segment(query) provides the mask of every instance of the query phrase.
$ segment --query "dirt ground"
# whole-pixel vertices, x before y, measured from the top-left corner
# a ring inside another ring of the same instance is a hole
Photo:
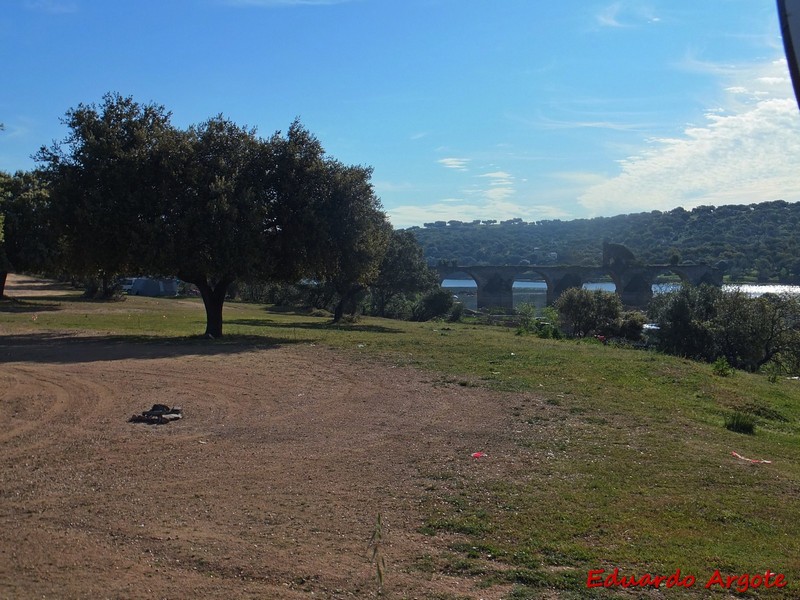
[[[438,376],[309,344],[260,348],[171,343],[126,343],[59,333],[21,335],[0,331],[0,510],[0,598],[186,598],[267,599],[376,597],[377,579],[368,544],[380,513],[384,522],[385,598],[503,598],[509,588],[478,589],[475,578],[442,575],[419,566],[447,551],[454,538],[424,535],[418,531],[433,505],[431,499],[453,481],[530,477],[535,467],[513,440],[512,409],[520,397],[445,383]],[[182,406],[185,418],[167,425],[130,424],[127,419],[157,403]],[[54,291],[30,279],[10,278],[6,294],[27,296]],[[476,460],[470,454],[483,449],[490,456]]]

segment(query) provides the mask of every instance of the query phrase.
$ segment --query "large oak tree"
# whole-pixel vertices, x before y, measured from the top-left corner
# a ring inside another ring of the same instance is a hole
[[[285,135],[278,133],[267,139],[258,138],[256,132],[218,116],[184,131],[174,127],[162,106],[137,104],[132,99],[109,93],[99,107],[82,105],[68,112],[65,122],[71,131],[66,139],[40,151],[38,157],[49,180],[65,263],[81,274],[95,273],[107,278],[120,272],[173,275],[198,286],[207,314],[206,336],[222,336],[224,300],[232,283],[237,280],[291,281],[307,276],[336,282],[344,299],[368,283],[377,271],[388,237],[388,225],[369,181],[369,168],[345,166],[326,156],[320,142],[296,121]]]

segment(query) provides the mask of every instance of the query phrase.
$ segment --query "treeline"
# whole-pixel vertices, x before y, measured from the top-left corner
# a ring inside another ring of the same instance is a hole
[[[425,256],[430,264],[453,260],[460,264],[557,264],[596,265],[602,263],[602,243],[604,239],[627,246],[642,262],[653,264],[676,262],[717,265],[734,281],[753,280],[763,282],[800,283],[800,238],[796,235],[800,225],[800,205],[779,200],[749,205],[701,206],[690,211],[680,208],[664,212],[659,211],[570,221],[546,220],[528,223],[516,218],[508,221],[438,222],[410,228],[423,247]]]
[[[327,155],[319,141],[297,121],[285,132],[261,139],[254,130],[238,125],[220,115],[186,129],[175,127],[163,106],[139,103],[118,94],[107,94],[100,105],[82,105],[67,111],[64,121],[70,133],[62,140],[41,148],[35,157],[39,166],[35,171],[0,175],[0,213],[3,222],[0,246],[0,297],[8,270],[53,273],[87,281],[92,295],[113,296],[120,275],[171,275],[196,286],[203,299],[207,319],[206,336],[222,336],[222,307],[234,284],[283,286],[311,282],[323,291],[336,320],[357,308],[371,292],[376,312],[383,314],[397,298],[438,288],[438,282],[424,263],[421,250],[411,233],[393,230],[371,186],[371,168],[344,164]]]
[[[779,295],[769,293],[754,298],[739,290],[728,290],[709,285],[695,286],[684,284],[679,289],[655,296],[647,309],[647,319],[657,327],[650,330],[650,343],[665,353],[754,372],[766,367],[774,373],[796,373],[800,371],[800,296],[787,294]],[[531,332],[543,337],[596,337],[604,341],[611,340],[641,343],[645,314],[637,312],[625,312],[618,296],[614,293],[570,287],[546,313],[546,320],[535,319],[535,311],[526,306],[520,307],[521,322],[520,333]]]

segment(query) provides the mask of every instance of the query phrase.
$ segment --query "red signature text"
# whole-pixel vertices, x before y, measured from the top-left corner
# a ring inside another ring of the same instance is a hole
[[[634,575],[627,576],[620,576],[618,567],[603,579],[603,569],[589,571],[587,579],[587,588],[606,587],[604,588],[619,587],[625,588],[634,587],[652,587],[657,588],[664,584],[667,588],[678,587],[692,587],[695,583],[696,579],[693,575],[681,576],[680,568],[672,574],[668,576],[659,575],[655,576],[648,573],[638,577]]]
[[[689,588],[695,585],[696,577],[689,574],[683,576],[680,569],[669,575],[654,575],[647,573],[640,576],[632,575],[621,575],[617,567],[612,572],[608,573],[603,569],[589,570],[586,583],[587,588],[612,588],[616,587],[625,588],[643,588],[647,587],[658,588],[662,587],[669,588],[678,587]],[[717,569],[704,585],[705,589],[711,589],[717,587],[742,593],[762,587],[767,588],[784,588],[787,584],[784,575],[767,570],[763,573],[752,575],[748,573],[737,575],[724,575]]]

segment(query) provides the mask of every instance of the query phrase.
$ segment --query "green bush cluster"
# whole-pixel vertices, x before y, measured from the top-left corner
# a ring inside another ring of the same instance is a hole
[[[354,313],[404,320],[426,321],[436,318],[446,318],[453,321],[458,321],[462,318],[464,309],[462,304],[455,303],[451,293],[437,285],[422,293],[416,292],[397,292],[384,302],[385,296],[377,299],[379,293],[371,288],[364,290],[358,300]],[[339,300],[336,290],[330,284],[310,282],[301,282],[292,284],[253,282],[240,284],[237,288],[237,297],[244,301],[296,307],[320,309],[332,312]]]
[[[685,285],[676,291],[656,296],[648,309],[648,314],[659,327],[657,344],[660,350],[675,355],[712,362],[723,358],[730,367],[754,372],[767,365],[794,373],[800,365],[800,299],[790,295],[765,294],[754,298],[739,290],[727,290],[705,285],[697,287]]]

